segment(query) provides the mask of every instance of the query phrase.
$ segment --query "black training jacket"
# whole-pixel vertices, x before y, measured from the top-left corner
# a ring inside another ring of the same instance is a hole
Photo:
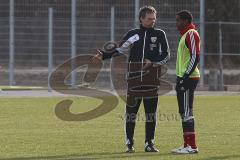
[[[146,28],[141,25],[140,24],[140,28],[134,29],[127,32],[127,33],[122,40],[119,46],[114,52],[110,53],[104,53],[103,51],[103,59],[107,59],[112,57],[113,55],[117,55],[129,52],[129,62],[138,62],[143,63],[144,59],[148,59],[152,62],[161,65],[165,64],[169,59],[170,57],[168,42],[166,36],[165,32],[163,30],[155,28]]]

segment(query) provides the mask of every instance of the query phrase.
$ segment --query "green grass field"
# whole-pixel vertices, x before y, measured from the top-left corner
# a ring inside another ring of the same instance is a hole
[[[81,122],[68,122],[60,120],[55,116],[54,109],[56,104],[65,98],[0,98],[0,160],[37,160],[42,159],[57,160],[104,159],[133,159],[182,160],[188,159],[209,160],[226,160],[230,159],[240,160],[240,100],[239,96],[198,96],[195,100],[195,109],[196,127],[198,139],[198,146],[201,153],[194,155],[174,155],[170,154],[170,150],[182,144],[181,124],[177,112],[178,112],[176,100],[176,96],[161,96],[159,99],[159,106],[158,110],[159,114],[155,140],[156,146],[160,149],[160,153],[143,153],[145,131],[144,133],[143,107],[141,107],[140,112],[135,131],[135,145],[136,153],[132,154],[128,154],[124,153],[125,149],[124,142],[124,131],[123,124],[124,102],[120,101],[118,107],[109,113],[101,117],[89,121]],[[76,98],[71,98],[74,102],[71,111],[76,113],[85,111],[101,103],[100,101],[92,98]]]

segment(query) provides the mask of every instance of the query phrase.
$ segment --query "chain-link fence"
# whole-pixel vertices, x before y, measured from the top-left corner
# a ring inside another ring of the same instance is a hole
[[[53,66],[55,67],[71,57],[72,48],[74,44],[72,40],[72,1],[68,0],[12,0],[14,3],[13,9],[14,13],[14,32],[13,36],[14,48],[14,81],[16,85],[28,85],[47,86],[48,82],[48,58],[49,36],[49,17],[48,9],[53,7],[53,36],[52,40],[53,48]],[[177,12],[183,9],[190,10],[193,14],[195,23],[199,26],[200,10],[200,0],[193,1],[185,0],[164,0],[160,1],[154,0],[123,0],[119,1],[113,0],[76,0],[76,35],[76,55],[83,54],[94,54],[98,48],[101,48],[104,43],[113,39],[118,42],[128,30],[136,27],[137,15],[139,7],[146,5],[151,5],[155,7],[158,13],[158,20],[156,26],[162,29],[166,32],[171,51],[171,59],[168,65],[169,69],[169,80],[174,83],[174,74],[177,44],[179,39],[179,34],[175,26],[175,16]],[[224,84],[239,85],[239,36],[239,23],[221,23],[221,25],[218,23],[206,23],[205,54],[205,84],[208,84],[210,78],[208,73],[214,69],[219,69],[221,59],[224,80]],[[0,81],[1,85],[9,85],[9,55],[11,43],[11,34],[10,30],[11,26],[10,9],[10,0],[1,0],[0,5],[0,50],[1,77]],[[111,10],[114,6],[114,21],[111,21]],[[221,26],[222,44],[219,42],[220,25]],[[221,51],[223,58],[218,58]],[[106,61],[105,70],[109,67]],[[106,77],[107,72],[103,74],[102,78]],[[218,50],[221,48],[219,45],[223,45],[222,46],[222,51]]]
[[[205,66],[204,66],[207,71],[206,83],[211,85],[215,90],[220,89],[224,89],[224,86],[229,85],[233,89],[240,89],[237,87],[232,85],[240,85],[240,63],[239,65],[240,59],[240,46],[239,48],[240,42],[240,23],[226,22],[207,22],[205,25],[207,29],[206,29],[205,50],[206,51],[205,56]]]

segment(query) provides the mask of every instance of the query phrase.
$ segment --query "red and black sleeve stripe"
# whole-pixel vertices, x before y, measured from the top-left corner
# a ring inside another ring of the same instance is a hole
[[[185,74],[189,75],[194,71],[198,64],[200,59],[200,47],[199,42],[200,44],[200,38],[196,32],[192,31],[191,31],[187,34],[185,42],[190,52],[190,56],[191,58],[188,66],[186,72],[185,70]]]

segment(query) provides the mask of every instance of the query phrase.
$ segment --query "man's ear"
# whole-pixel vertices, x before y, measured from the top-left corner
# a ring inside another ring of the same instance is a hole
[[[184,21],[184,26],[187,26],[189,23],[187,19],[185,20]]]
[[[140,17],[140,24],[144,18],[145,17]]]

